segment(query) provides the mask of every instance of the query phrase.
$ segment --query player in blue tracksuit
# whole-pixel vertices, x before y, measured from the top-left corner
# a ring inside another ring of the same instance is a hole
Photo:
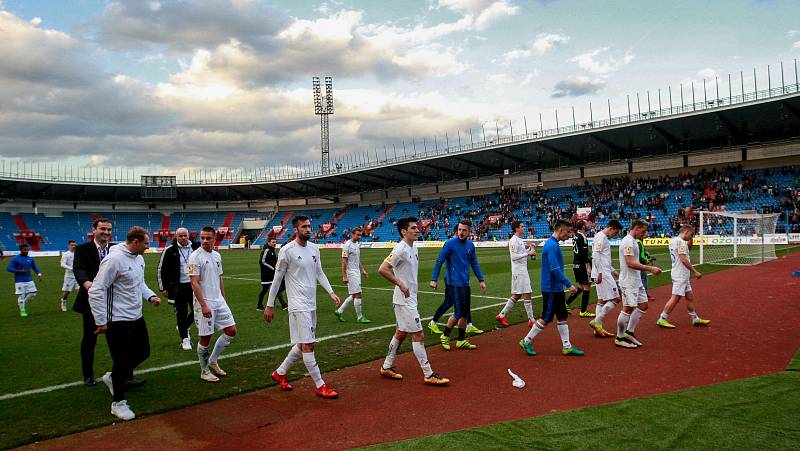
[[[42,275],[33,258],[28,255],[30,247],[26,243],[19,246],[20,253],[12,258],[8,263],[7,270],[14,274],[15,288],[15,294],[18,295],[18,303],[21,317],[27,317],[26,304],[38,293],[30,271],[34,271],[39,281],[42,279]]]
[[[552,321],[554,316],[558,319],[557,328],[562,341],[562,354],[566,356],[581,356],[585,353],[570,343],[567,321],[568,313],[566,307],[564,288],[568,288],[573,295],[577,290],[563,272],[563,255],[559,243],[573,235],[573,226],[567,221],[559,219],[554,226],[554,233],[546,242],[542,250],[541,273],[541,285],[543,304],[542,316],[536,321],[528,334],[518,343],[526,353],[532,356],[536,355],[533,346],[533,338],[545,329],[547,324]]]
[[[456,236],[446,241],[436,260],[431,279],[430,286],[436,290],[442,265],[446,264],[447,270],[445,280],[445,301],[436,312],[439,318],[450,306],[454,304],[455,314],[449,318],[445,329],[440,338],[442,345],[446,350],[450,349],[450,340],[449,335],[452,329],[458,324],[458,334],[457,347],[464,349],[473,349],[477,348],[466,339],[466,332],[476,333],[477,328],[471,327],[470,316],[470,290],[469,281],[471,268],[479,282],[481,290],[485,292],[486,284],[478,262],[474,245],[469,239],[471,221],[462,219],[457,226]]]

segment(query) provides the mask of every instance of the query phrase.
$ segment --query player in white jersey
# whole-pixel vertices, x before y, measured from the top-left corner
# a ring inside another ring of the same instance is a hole
[[[73,272],[74,253],[76,246],[76,241],[72,240],[68,240],[68,250],[61,255],[60,265],[64,271],[64,278],[62,286],[62,296],[60,300],[60,305],[61,311],[66,312],[67,310],[67,302],[69,294],[74,290],[79,288]]]
[[[618,286],[615,279],[619,276],[612,263],[611,247],[609,240],[617,237],[622,229],[620,221],[613,219],[608,222],[606,227],[594,236],[592,250],[593,248],[591,276],[595,282],[598,300],[595,310],[596,318],[588,323],[594,330],[594,335],[601,338],[615,336],[604,328],[603,320],[618,304],[621,300]]]
[[[307,216],[298,215],[293,218],[292,223],[296,235],[296,239],[280,248],[275,274],[264,314],[265,321],[271,322],[274,317],[274,302],[284,278],[288,300],[289,328],[292,348],[282,363],[270,376],[279,383],[281,389],[287,391],[293,388],[287,381],[286,375],[296,360],[302,358],[308,371],[316,386],[315,392],[318,396],[330,399],[338,397],[338,393],[325,383],[321,376],[314,354],[316,335],[317,315],[316,288],[317,282],[326,290],[338,309],[341,303],[340,299],[334,292],[322,268],[319,250],[315,244],[309,242],[312,232],[311,220]]]
[[[412,348],[423,372],[425,384],[441,386],[449,383],[449,379],[441,377],[431,369],[424,344],[424,333],[417,307],[418,279],[418,269],[419,265],[418,250],[414,245],[418,232],[417,218],[409,217],[397,220],[397,226],[401,239],[381,265],[378,272],[390,282],[395,285],[392,301],[396,319],[397,328],[389,346],[387,355],[379,373],[384,377],[400,381],[403,377],[393,366],[397,351],[408,333],[412,339]]]
[[[225,298],[225,291],[222,277],[223,273],[221,255],[213,249],[216,238],[216,232],[213,227],[207,226],[202,229],[200,233],[201,246],[191,253],[188,262],[188,272],[194,297],[194,318],[199,337],[197,353],[201,369],[201,379],[208,382],[218,382],[220,377],[228,375],[218,364],[219,357],[236,335],[237,331],[234,318]],[[216,341],[213,350],[209,355],[208,347],[212,336],[215,330],[224,330]]]
[[[689,282],[692,273],[698,280],[703,276],[691,263],[688,243],[691,243],[694,235],[694,227],[690,225],[682,225],[678,235],[671,240],[669,248],[672,265],[671,273],[672,283],[672,294],[665,306],[656,324],[664,328],[676,328],[668,321],[669,315],[680,300],[685,299],[688,312],[694,326],[707,326],[711,321],[700,318],[696,311],[692,288]]]
[[[524,228],[522,221],[516,220],[511,223],[513,234],[508,243],[511,262],[511,274],[512,278],[511,289],[512,296],[507,301],[505,305],[495,319],[504,327],[510,327],[506,316],[520,299],[524,299],[524,305],[528,319],[528,326],[532,327],[535,320],[531,300],[532,289],[527,264],[528,259],[536,256],[535,246],[532,244],[528,249],[523,240]]]
[[[641,278],[641,271],[648,271],[657,276],[662,272],[660,268],[654,266],[641,264],[639,260],[639,248],[636,241],[642,239],[645,235],[649,225],[645,220],[637,219],[632,222],[630,232],[625,236],[620,244],[619,258],[620,268],[619,282],[622,294],[623,307],[617,319],[617,330],[614,345],[625,348],[636,348],[644,344],[635,337],[635,329],[648,307],[648,297]]]
[[[347,284],[349,296],[345,299],[340,307],[334,311],[339,321],[344,322],[343,314],[346,308],[352,303],[355,309],[357,318],[355,322],[363,324],[371,323],[371,321],[364,316],[362,310],[362,297],[361,276],[368,277],[368,274],[361,262],[360,257],[360,246],[359,241],[363,232],[360,227],[356,227],[352,231],[351,239],[346,241],[342,247],[342,281]]]

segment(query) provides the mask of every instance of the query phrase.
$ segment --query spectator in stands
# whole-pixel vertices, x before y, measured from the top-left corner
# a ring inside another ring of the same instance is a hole
[[[186,351],[191,351],[192,347],[189,335],[189,329],[193,321],[193,299],[191,283],[188,273],[188,262],[192,251],[198,248],[201,244],[190,241],[189,232],[186,228],[181,227],[176,230],[175,238],[169,246],[162,252],[157,271],[159,290],[168,297],[168,303],[173,305],[176,316],[177,328],[181,342],[180,347]]]
[[[100,263],[109,253],[112,230],[112,222],[105,218],[98,218],[93,221],[92,227],[93,239],[76,247],[74,256],[73,269],[74,276],[80,287],[73,307],[74,311],[81,313],[83,321],[83,333],[81,343],[81,355],[83,379],[86,386],[92,386],[96,384],[93,369],[94,353],[98,336],[95,333],[97,329],[88,300],[88,291],[91,287],[99,269]]]

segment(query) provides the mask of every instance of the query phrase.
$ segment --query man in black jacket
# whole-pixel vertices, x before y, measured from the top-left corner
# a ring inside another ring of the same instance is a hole
[[[261,283],[262,287],[258,301],[257,310],[264,310],[263,300],[265,295],[269,292],[274,278],[278,253],[276,249],[277,241],[274,237],[268,238],[266,246],[263,248],[259,258],[259,263],[261,274]],[[287,304],[283,297],[283,293],[286,284],[282,283],[277,297],[283,309],[287,309]]]
[[[83,334],[81,342],[81,351],[82,371],[85,385],[92,386],[96,384],[93,369],[94,353],[97,340],[96,327],[88,300],[88,290],[97,274],[101,260],[107,256],[111,244],[112,222],[108,219],[100,218],[93,221],[92,227],[93,235],[93,240],[76,247],[74,252],[73,273],[79,286],[79,291],[72,309],[82,314],[83,322]]]
[[[188,275],[188,263],[191,253],[201,245],[191,241],[189,237],[189,231],[182,227],[176,230],[175,240],[162,252],[157,272],[158,278],[159,290],[173,302],[176,315],[178,332],[181,339],[181,346],[183,350],[190,351],[192,347],[189,335],[189,329],[193,321],[193,295],[190,279]]]

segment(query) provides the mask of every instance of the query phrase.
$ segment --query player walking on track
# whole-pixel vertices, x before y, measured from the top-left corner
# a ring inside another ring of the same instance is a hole
[[[120,419],[129,420],[136,417],[125,399],[125,388],[133,378],[133,370],[150,356],[149,337],[145,321],[142,315],[143,300],[147,300],[157,307],[160,303],[158,296],[146,285],[144,275],[145,263],[142,255],[149,246],[149,236],[146,230],[140,227],[134,226],[128,231],[125,243],[117,246],[103,259],[98,272],[88,292],[89,302],[97,329],[96,334],[105,334],[113,364],[111,372],[105,374],[102,378],[112,395],[111,413]]]
[[[292,222],[296,235],[296,239],[280,248],[275,276],[269,295],[264,317],[267,322],[271,322],[274,317],[274,303],[281,284],[285,278],[288,297],[289,329],[292,348],[280,366],[273,372],[271,377],[280,384],[281,389],[287,391],[293,388],[287,381],[286,375],[296,360],[302,358],[308,371],[316,386],[315,392],[318,396],[331,399],[338,397],[338,393],[324,382],[314,355],[316,336],[317,315],[316,286],[317,282],[326,290],[338,309],[341,302],[339,298],[334,292],[322,268],[319,250],[315,244],[309,242],[312,232],[311,220],[307,217],[300,215],[293,218]]]
[[[573,272],[577,283],[580,289],[570,296],[566,301],[568,310],[572,302],[581,294],[581,310],[579,316],[584,317],[595,317],[594,313],[587,311],[590,297],[591,287],[589,276],[592,264],[589,252],[588,240],[585,234],[586,230],[586,225],[584,221],[580,220],[575,223],[574,227],[575,233],[573,237]]]
[[[367,324],[372,322],[363,315],[362,306],[362,297],[361,276],[368,277],[368,273],[360,262],[360,246],[359,242],[362,232],[361,227],[357,227],[352,230],[352,235],[350,240],[346,241],[342,247],[342,280],[348,287],[348,296],[339,308],[334,311],[339,321],[345,322],[343,315],[348,306],[353,303],[356,314],[356,322],[362,324]]]
[[[608,222],[606,227],[595,235],[593,243],[593,253],[591,274],[595,282],[598,300],[595,310],[596,318],[588,323],[594,330],[594,335],[601,338],[606,337],[613,337],[614,335],[606,330],[603,325],[603,319],[621,302],[620,293],[615,278],[619,276],[612,263],[612,257],[609,239],[615,239],[623,228],[619,221],[613,219]]]
[[[191,280],[191,286],[194,297],[193,309],[195,322],[199,337],[197,352],[201,370],[200,378],[205,381],[216,382],[227,374],[218,364],[219,357],[236,335],[237,331],[234,318],[225,298],[225,291],[222,277],[223,269],[220,254],[213,249],[216,235],[216,231],[213,227],[207,226],[200,231],[200,247],[192,252],[188,261],[188,274]],[[224,330],[216,341],[213,350],[209,355],[208,347],[214,330]]]
[[[29,244],[21,244],[19,247],[19,254],[11,258],[6,270],[14,274],[15,289],[15,293],[18,297],[18,305],[21,318],[28,316],[26,304],[32,300],[37,294],[37,289],[31,274],[32,271],[36,274],[39,281],[42,281],[42,275],[33,258],[28,255],[30,248]]]
[[[470,342],[466,338],[467,323],[471,315],[470,310],[471,295],[469,281],[470,267],[480,283],[481,292],[486,292],[486,284],[478,262],[474,244],[469,239],[471,223],[469,220],[461,220],[457,226],[457,235],[446,241],[437,258],[433,271],[430,284],[431,288],[436,289],[442,265],[446,263],[445,296],[450,298],[454,305],[454,314],[448,319],[445,329],[440,337],[440,341],[444,350],[450,350],[450,334],[453,328],[458,324],[458,338],[455,346],[461,349],[474,349],[478,347]]]
[[[689,280],[692,274],[699,280],[703,275],[691,265],[688,243],[692,241],[694,234],[694,227],[686,224],[680,228],[679,235],[672,239],[669,247],[670,257],[672,262],[671,275],[673,285],[672,290],[672,296],[666,304],[656,324],[664,328],[676,328],[668,320],[671,312],[681,299],[685,299],[688,313],[692,321],[692,326],[707,326],[711,321],[700,318],[695,309],[693,293]]]
[[[563,256],[559,242],[569,238],[572,232],[572,225],[567,221],[559,219],[555,222],[553,235],[547,240],[542,250],[541,273],[543,308],[542,315],[534,324],[527,335],[519,342],[519,346],[530,356],[536,355],[533,345],[534,338],[552,321],[554,316],[558,319],[557,329],[562,341],[562,355],[569,356],[583,356],[584,352],[570,343],[569,330],[567,320],[568,315],[565,301],[564,286],[573,294],[578,291],[563,274]]]
[[[650,225],[644,220],[636,219],[632,223],[629,233],[625,236],[620,244],[619,258],[620,268],[620,275],[619,280],[622,293],[623,307],[617,319],[617,330],[614,345],[625,348],[636,348],[644,345],[635,335],[635,329],[642,317],[648,309],[648,298],[641,277],[641,271],[648,271],[657,276],[662,272],[660,268],[649,265],[642,265],[639,261],[639,249],[636,240],[641,239]]]
[[[395,285],[392,301],[396,319],[397,329],[389,345],[388,352],[380,371],[381,376],[391,379],[400,380],[404,377],[393,367],[397,351],[407,335],[411,334],[413,351],[423,371],[424,383],[430,385],[445,385],[449,383],[449,379],[441,377],[431,369],[424,344],[424,333],[417,307],[418,277],[419,258],[417,249],[414,245],[418,232],[417,218],[400,218],[397,225],[401,240],[380,266],[379,273],[390,282]]]
[[[506,316],[520,299],[524,299],[524,307],[527,314],[529,327],[533,326],[535,319],[531,302],[531,295],[532,291],[530,279],[528,272],[527,264],[528,258],[537,256],[535,248],[532,244],[529,251],[521,237],[524,235],[524,226],[522,221],[516,220],[511,223],[513,234],[508,243],[511,262],[511,274],[512,278],[511,287],[512,296],[508,300],[496,318],[504,328],[509,326]]]

